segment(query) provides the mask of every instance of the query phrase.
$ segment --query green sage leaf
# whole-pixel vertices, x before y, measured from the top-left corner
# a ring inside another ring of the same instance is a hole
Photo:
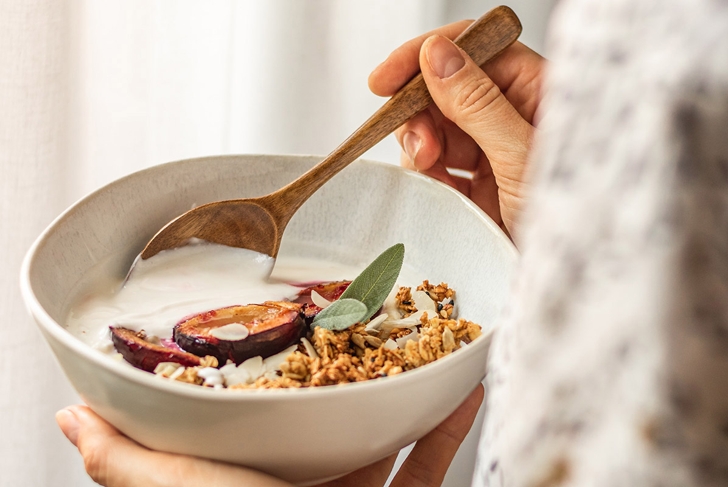
[[[354,299],[345,299],[343,297],[335,301],[316,315],[311,326],[319,326],[326,329],[340,331],[346,329],[355,324],[362,321],[368,312],[367,306],[363,303]]]
[[[405,249],[403,243],[398,243],[386,250],[375,259],[349,286],[339,299],[355,299],[365,304],[368,312],[361,320],[367,320],[379,310],[394,286],[401,270],[404,258]]]

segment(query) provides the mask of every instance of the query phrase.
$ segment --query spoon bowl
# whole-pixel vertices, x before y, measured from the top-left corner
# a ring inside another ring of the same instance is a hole
[[[292,216],[309,197],[331,178],[409,119],[426,108],[433,101],[420,72],[402,88],[346,140],[320,163],[284,188],[259,198],[227,200],[212,203],[192,209],[169,223],[156,234],[142,251],[141,258],[146,259],[164,250],[184,245],[193,237],[216,243],[253,250],[273,257],[277,256],[284,230]],[[482,64],[493,58],[517,40],[522,30],[521,23],[513,11],[504,5],[490,11],[471,24],[455,41],[478,65]]]

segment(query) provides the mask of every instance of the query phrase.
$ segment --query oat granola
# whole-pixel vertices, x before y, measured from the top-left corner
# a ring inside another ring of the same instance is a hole
[[[390,319],[376,317],[341,331],[334,331],[316,326],[298,345],[265,360],[260,357],[248,360],[237,366],[231,362],[217,370],[218,360],[210,355],[202,358],[199,367],[184,367],[174,363],[162,363],[153,371],[160,377],[209,387],[235,389],[270,389],[316,387],[358,382],[394,375],[428,364],[452,353],[481,335],[481,326],[466,320],[453,318],[455,292],[446,284],[433,285],[425,280],[416,290],[426,292],[432,301],[434,312],[418,310],[409,287],[400,287],[394,301],[402,316]],[[376,319],[377,329],[367,326]],[[397,326],[386,326],[393,321]]]

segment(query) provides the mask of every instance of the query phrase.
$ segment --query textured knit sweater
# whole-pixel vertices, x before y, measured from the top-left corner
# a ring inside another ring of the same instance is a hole
[[[521,266],[512,297],[491,349],[488,408],[473,485],[519,487],[591,486],[596,487],[699,487],[728,486],[728,0],[562,0],[552,21],[549,54],[551,62],[537,147],[532,160],[534,191],[524,219]]]

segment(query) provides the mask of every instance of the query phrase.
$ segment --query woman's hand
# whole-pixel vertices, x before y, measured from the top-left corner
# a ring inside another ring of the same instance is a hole
[[[541,99],[541,87],[545,62],[541,56],[520,43],[515,43],[496,58],[480,67],[452,42],[472,21],[462,21],[448,25],[409,41],[394,51],[369,77],[369,87],[376,95],[391,96],[420,70],[426,82],[435,104],[413,118],[396,131],[396,136],[403,149],[402,164],[425,173],[454,187],[469,197],[500,225],[514,234],[527,191],[524,174],[535,131],[536,115]],[[472,174],[472,179],[449,174],[448,168],[467,171]]]
[[[79,450],[84,459],[86,470],[94,481],[106,487],[180,487],[206,485],[217,487],[290,487],[289,483],[253,470],[229,464],[181,455],[152,451],[127,438],[85,406],[72,406],[58,412],[56,418],[63,432]],[[418,441],[392,483],[391,487],[435,487],[440,485],[459,446],[471,427],[483,398],[483,387],[479,386],[459,408],[433,431]],[[393,455],[376,463],[336,480],[321,485],[320,487],[380,487],[384,485],[397,455]]]

